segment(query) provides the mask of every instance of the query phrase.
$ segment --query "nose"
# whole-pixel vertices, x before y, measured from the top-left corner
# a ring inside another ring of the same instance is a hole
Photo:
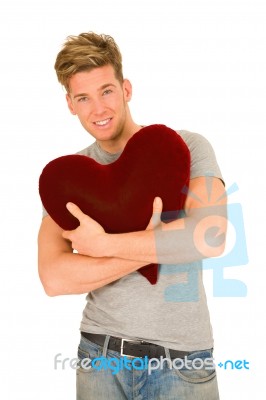
[[[104,102],[102,99],[95,99],[93,103],[93,113],[96,115],[103,115],[105,113],[106,109]]]

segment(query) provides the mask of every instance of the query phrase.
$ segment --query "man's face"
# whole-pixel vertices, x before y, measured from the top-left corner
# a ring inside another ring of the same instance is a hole
[[[130,82],[126,80],[121,84],[115,76],[114,69],[110,64],[106,66],[97,68],[90,71],[86,71],[77,73],[70,78],[69,85],[70,91],[67,97],[68,106],[72,114],[77,115],[83,127],[99,142],[103,144],[103,148],[107,148],[118,142],[126,131],[127,124],[129,120],[129,112],[127,103],[131,98],[132,91]]]

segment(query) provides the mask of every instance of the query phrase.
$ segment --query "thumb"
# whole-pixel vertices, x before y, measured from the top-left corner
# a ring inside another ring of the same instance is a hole
[[[66,204],[66,207],[71,214],[75,217],[81,222],[85,215],[78,206],[73,203],[70,202]]]
[[[70,202],[66,204],[66,207],[69,212],[81,222],[82,219],[85,214],[83,214],[83,213],[78,206],[73,203],[70,203]],[[65,239],[72,241],[72,236],[75,229],[73,230],[69,230],[71,231],[65,230],[63,231],[62,236]]]
[[[160,213],[161,215],[163,207],[162,199],[159,197],[155,197],[153,204],[153,213]]]
[[[160,197],[156,197],[154,200],[153,205],[153,213],[150,220],[148,227],[148,229],[153,229],[161,223],[161,215],[163,207],[162,199]]]
[[[163,207],[162,199],[160,197],[156,197],[154,200],[153,205],[153,212],[152,219],[153,223],[155,226],[159,224],[161,221],[161,215]]]

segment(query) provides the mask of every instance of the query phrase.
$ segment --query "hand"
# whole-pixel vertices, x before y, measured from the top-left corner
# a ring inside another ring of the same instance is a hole
[[[153,205],[153,212],[151,218],[147,227],[146,226],[146,230],[150,230],[155,229],[161,226],[162,226],[161,215],[163,207],[162,199],[160,197],[156,197],[154,200]]]
[[[101,257],[103,256],[102,252],[104,247],[104,238],[108,235],[100,224],[82,212],[78,206],[72,203],[67,203],[67,208],[70,213],[79,220],[80,224],[75,230],[69,231],[63,231],[62,237],[72,242],[72,248],[76,250],[81,254],[93,257]]]

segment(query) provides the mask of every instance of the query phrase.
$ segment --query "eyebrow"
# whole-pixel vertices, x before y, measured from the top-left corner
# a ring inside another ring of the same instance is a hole
[[[106,89],[106,88],[112,86],[110,87],[115,87],[117,86],[111,83],[107,83],[103,85],[97,90],[100,91]],[[88,96],[88,93],[80,93],[76,95],[75,94],[74,99],[78,97],[84,97]]]

